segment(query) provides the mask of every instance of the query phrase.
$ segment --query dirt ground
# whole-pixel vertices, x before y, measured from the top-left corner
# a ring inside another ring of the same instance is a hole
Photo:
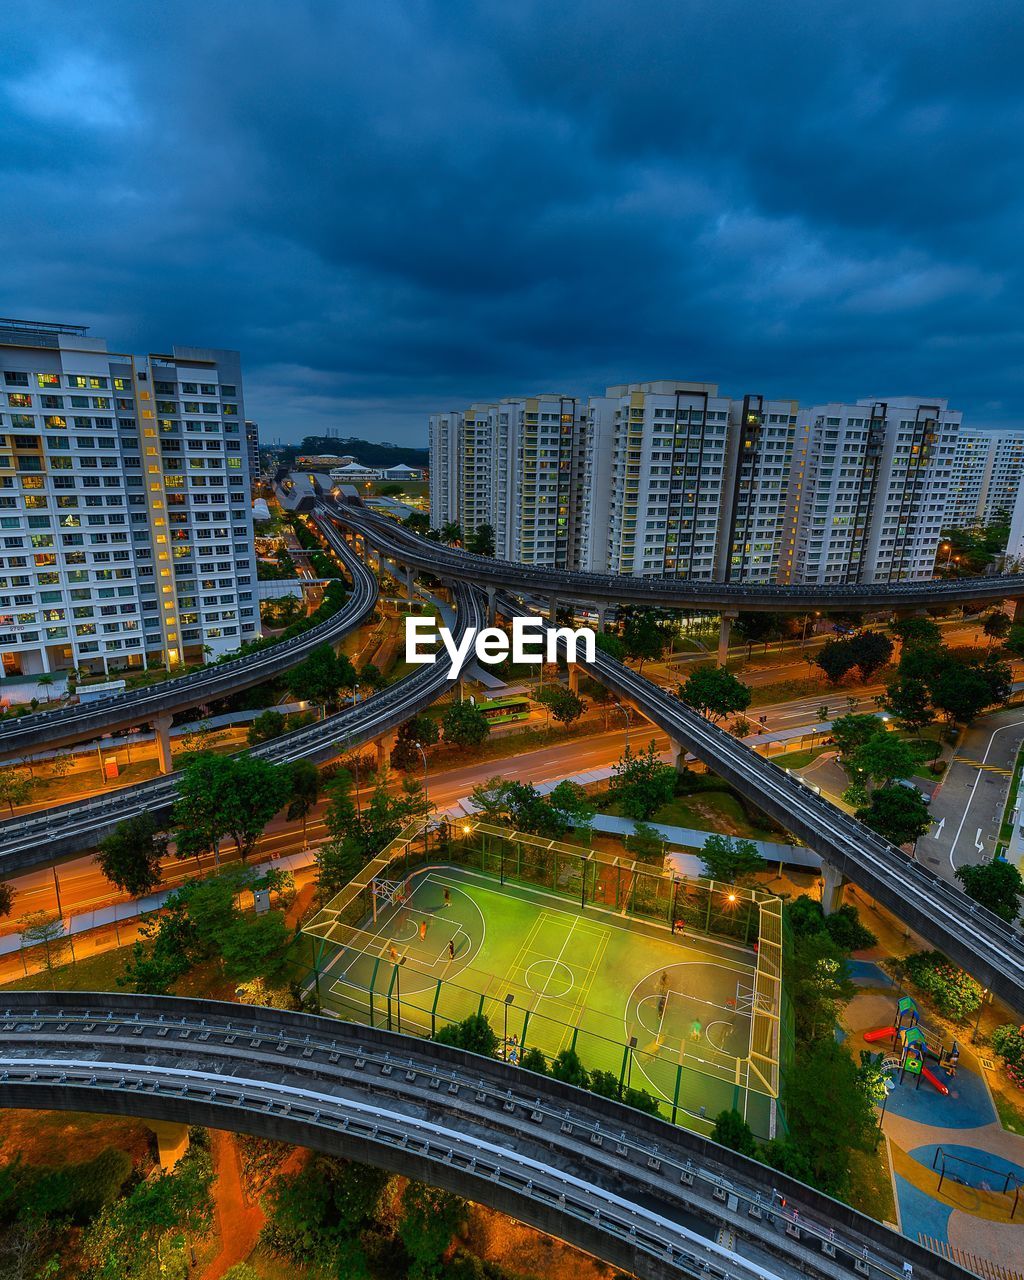
[[[7,1163],[18,1155],[29,1165],[58,1166],[90,1160],[110,1146],[127,1152],[137,1169],[147,1169],[155,1162],[156,1140],[151,1130],[141,1122],[85,1113],[18,1110],[2,1110],[0,1114],[0,1162]]]

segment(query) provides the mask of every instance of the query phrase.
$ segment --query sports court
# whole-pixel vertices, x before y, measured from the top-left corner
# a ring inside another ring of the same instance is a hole
[[[320,992],[325,1011],[346,1019],[429,1036],[448,1023],[482,1011],[498,1035],[509,1062],[518,1062],[526,1048],[540,1049],[550,1061],[560,1050],[573,1048],[587,1069],[611,1072],[618,1082],[647,1090],[659,1100],[664,1116],[707,1132],[703,1118],[735,1105],[760,1134],[772,1129],[772,1083],[751,1067],[753,1015],[767,1006],[758,989],[756,952],[740,940],[717,938],[686,924],[682,932],[559,892],[556,874],[550,887],[514,880],[503,868],[502,879],[479,866],[433,863],[422,856],[423,865],[396,876],[394,860],[364,884],[372,911],[346,925],[325,920],[338,898],[309,927],[328,943],[320,970]],[[573,849],[574,856],[592,859],[590,851]]]

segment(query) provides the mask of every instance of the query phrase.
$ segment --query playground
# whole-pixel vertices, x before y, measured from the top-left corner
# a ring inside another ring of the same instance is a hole
[[[885,1098],[878,1107],[880,1133],[887,1141],[893,1188],[901,1231],[962,1265],[996,1277],[1019,1276],[1024,1244],[1024,1137],[1002,1128],[985,1077],[995,1064],[971,1045],[969,1029],[961,1039],[953,1031],[928,1028],[917,1001],[899,991],[886,996],[879,989],[889,978],[871,965],[872,972],[861,977],[872,989],[856,997],[848,1010],[854,1043],[877,1055],[887,1081]]]
[[[621,1086],[649,1091],[665,1118],[707,1133],[717,1112],[736,1106],[757,1133],[767,1137],[773,1129],[778,1063],[760,1049],[777,1045],[777,1012],[758,977],[759,950],[738,938],[718,937],[687,922],[695,916],[707,924],[711,915],[690,887],[690,909],[676,889],[662,922],[614,909],[597,899],[608,896],[612,875],[636,883],[632,862],[609,868],[607,856],[572,846],[560,846],[561,866],[574,857],[582,870],[569,893],[559,891],[557,870],[542,885],[517,877],[511,858],[503,876],[466,863],[486,861],[480,846],[447,844],[448,862],[433,862],[410,840],[400,868],[387,850],[361,888],[362,914],[341,925],[346,889],[306,928],[326,944],[319,967],[320,998],[325,1011],[346,1019],[428,1037],[447,1024],[482,1012],[500,1039],[499,1053],[516,1065],[528,1049],[540,1050],[549,1064],[562,1050],[573,1050],[588,1070],[609,1072]],[[417,849],[421,865],[408,868],[409,849]],[[759,915],[751,894],[742,906]],[[591,900],[576,886],[592,884]],[[703,897],[726,895],[705,886]]]

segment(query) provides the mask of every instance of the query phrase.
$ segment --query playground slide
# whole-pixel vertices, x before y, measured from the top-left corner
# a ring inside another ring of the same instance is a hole
[[[865,1033],[863,1037],[866,1042],[873,1042],[892,1038],[896,1033],[896,1028],[889,1026]]]
[[[932,1084],[942,1095],[949,1095],[949,1089],[942,1081],[938,1079],[930,1069],[922,1065],[921,1072],[922,1076]]]

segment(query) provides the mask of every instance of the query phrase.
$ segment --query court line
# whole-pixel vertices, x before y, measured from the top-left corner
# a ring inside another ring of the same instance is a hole
[[[567,946],[571,940],[575,925],[575,920],[573,924],[569,929],[564,938],[558,954],[554,959],[554,964],[552,967],[552,974],[554,971],[554,966],[560,962]],[[536,1012],[540,1000],[553,997],[546,996],[544,992],[537,994],[537,998],[531,1011]],[[545,987],[551,978],[551,974],[549,974]],[[573,974],[574,979],[575,981],[575,974]]]
[[[590,991],[603,959],[609,940],[609,935],[607,930],[600,940],[594,957],[584,975],[579,997],[571,1010],[568,1022],[568,1028],[562,1039],[563,1044],[569,1030],[578,1025],[586,1007]]]

